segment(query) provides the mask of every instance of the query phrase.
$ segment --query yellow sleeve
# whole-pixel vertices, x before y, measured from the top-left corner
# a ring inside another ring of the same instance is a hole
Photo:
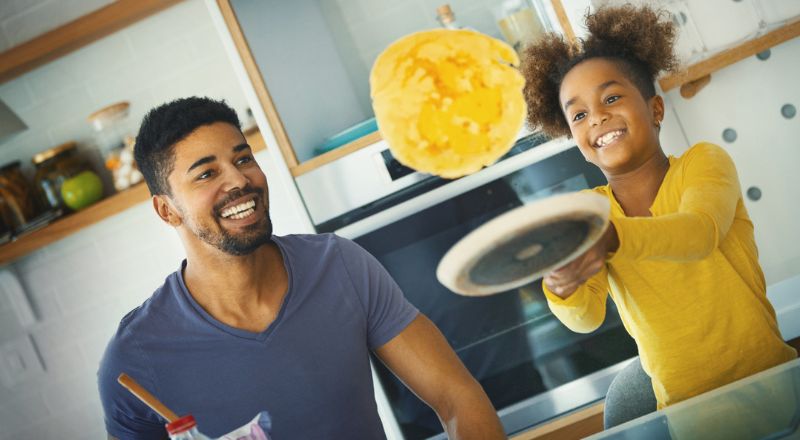
[[[606,299],[609,291],[608,278],[608,270],[605,265],[601,270],[582,285],[570,296],[564,299],[551,292],[543,282],[542,287],[552,313],[566,326],[572,331],[580,333],[588,333],[597,329],[604,322],[606,310]]]
[[[699,260],[706,257],[716,248],[726,235],[733,222],[737,204],[741,196],[737,173],[731,157],[720,147],[709,143],[700,143],[686,153],[683,177],[679,207],[676,213],[654,217],[615,217],[610,220],[616,228],[620,244],[614,258],[645,259],[661,259],[677,261]]]

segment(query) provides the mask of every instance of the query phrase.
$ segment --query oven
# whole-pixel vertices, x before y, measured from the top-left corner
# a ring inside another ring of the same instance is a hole
[[[547,196],[589,188],[607,183],[601,172],[585,160],[571,141],[563,138],[551,140],[538,133],[525,132],[506,156],[478,173],[452,181],[414,172],[396,162],[383,142],[356,152],[362,154],[348,163],[329,163],[331,168],[297,181],[318,232],[334,232],[357,242],[380,261],[402,289],[408,300],[437,325],[466,367],[481,384],[499,413],[508,436],[603,399],[611,381],[626,360],[637,355],[636,345],[625,330],[613,304],[609,299],[606,321],[592,334],[572,333],[550,313],[539,281],[489,297],[471,298],[456,295],[438,282],[435,273],[440,259],[454,243],[485,222],[509,210]],[[378,401],[389,438],[419,439],[443,436],[441,425],[433,412],[402,384],[377,360],[373,362]]]

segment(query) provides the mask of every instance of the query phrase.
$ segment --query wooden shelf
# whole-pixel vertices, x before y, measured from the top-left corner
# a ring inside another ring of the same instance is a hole
[[[85,209],[61,218],[42,228],[23,236],[12,242],[0,245],[0,265],[4,265],[38,249],[75,233],[89,226],[114,215],[122,212],[133,206],[146,201],[151,197],[149,191],[144,183],[140,183],[126,190],[113,195],[90,206]],[[262,150],[266,147],[263,138],[258,130],[248,130],[245,136],[254,152]]]
[[[98,202],[80,211],[57,220],[41,229],[37,230],[14,241],[0,246],[0,264],[5,264],[49,244],[59,240],[106,218],[121,212],[132,206],[145,201],[149,198],[149,192],[145,184],[141,183],[133,187]]]
[[[736,62],[794,38],[800,35],[800,20],[796,20],[759,37],[745,42],[741,44],[713,55],[706,59],[689,66],[686,70],[659,79],[659,83],[663,91],[667,91],[685,84],[699,79]]]
[[[378,142],[383,139],[378,130],[356,139],[351,142],[308,160],[290,169],[292,176],[297,177],[338,159],[344,156],[354,152]]]
[[[182,0],[118,0],[108,5],[24,43],[0,53],[0,82],[5,82],[46,63],[71,52],[177,3]]]

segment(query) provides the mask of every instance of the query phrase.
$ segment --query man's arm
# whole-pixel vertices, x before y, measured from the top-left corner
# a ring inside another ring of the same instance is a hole
[[[389,369],[424,402],[434,409],[441,421],[450,439],[466,440],[471,439],[489,440],[506,438],[500,422],[492,405],[482,388],[463,365],[436,326],[425,315],[419,314],[405,329],[387,343],[375,350],[376,354]]]

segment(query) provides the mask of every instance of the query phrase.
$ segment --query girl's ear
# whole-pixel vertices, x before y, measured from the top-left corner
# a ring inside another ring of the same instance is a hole
[[[166,223],[174,227],[176,227],[182,224],[182,219],[179,213],[167,195],[155,195],[152,199],[154,209],[160,218]]]
[[[650,106],[654,123],[659,128],[664,118],[665,112],[664,99],[659,95],[657,94],[651,98],[650,102]]]

